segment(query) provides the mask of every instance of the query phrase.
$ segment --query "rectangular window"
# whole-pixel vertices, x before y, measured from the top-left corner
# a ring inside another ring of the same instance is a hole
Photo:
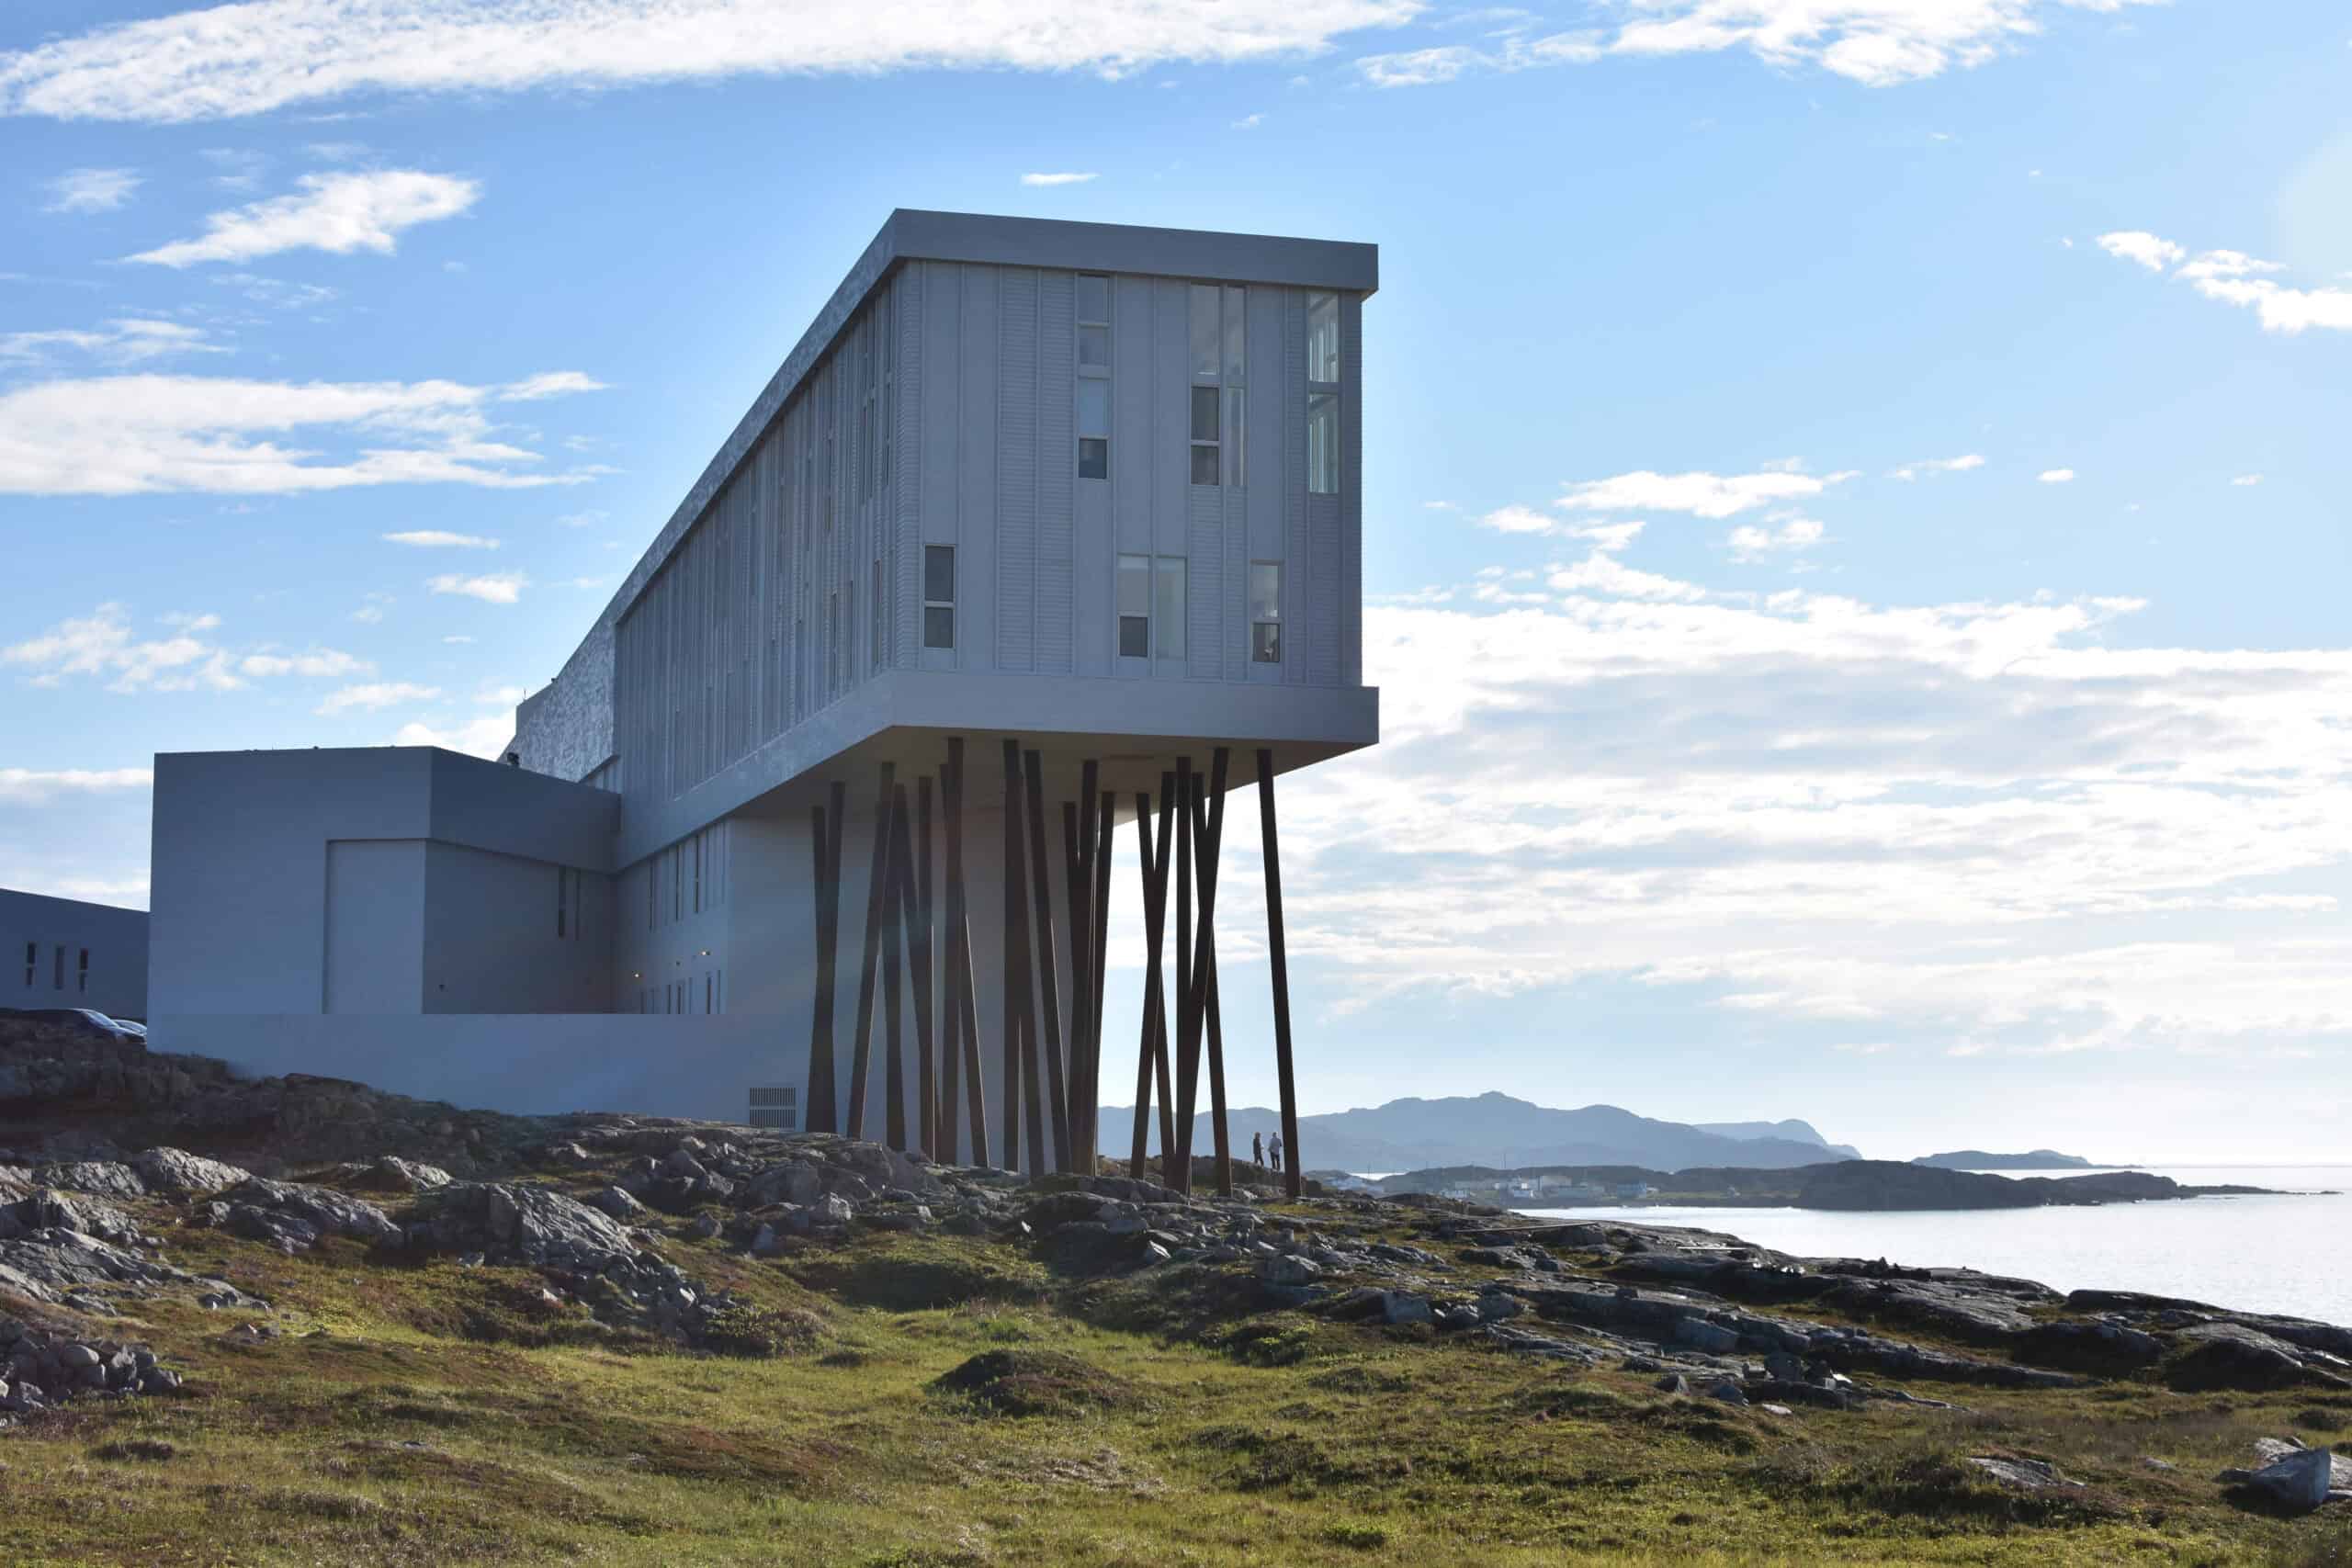
[[[1110,280],[1102,276],[1080,275],[1076,278],[1077,355],[1076,414],[1078,476],[1082,479],[1107,479],[1110,425]]]
[[[698,833],[693,837],[692,876],[693,910],[697,913],[703,911],[704,843],[702,835]]]
[[[65,950],[62,943],[53,949],[53,988],[59,991],[64,990]]]
[[[570,897],[571,874],[567,868],[558,867],[555,933],[560,940],[568,937]]]
[[[1212,285],[1193,285],[1189,290],[1189,340],[1193,379],[1215,382],[1219,378],[1221,367],[1220,290]]]
[[[1310,391],[1307,400],[1307,488],[1311,493],[1337,495],[1340,488],[1340,441],[1339,398],[1336,392]]]
[[[1225,378],[1228,385],[1238,384],[1245,378],[1245,345],[1246,290],[1239,287],[1228,286],[1223,289]]]
[[[1216,485],[1220,479],[1219,439],[1220,430],[1219,389],[1214,386],[1196,386],[1192,389],[1191,419],[1191,482],[1197,485]]]
[[[1076,316],[1080,322],[1107,324],[1110,320],[1110,279],[1103,275],[1080,275],[1076,279]]]
[[[1246,412],[1244,389],[1237,386],[1228,386],[1224,394],[1225,411],[1225,447],[1226,484],[1238,488],[1246,485]]]
[[[1109,357],[1109,330],[1107,325],[1082,324],[1078,329],[1078,366],[1081,371],[1108,371],[1110,367]]]
[[[929,649],[954,649],[955,641],[956,548],[951,546],[926,546],[924,549],[923,607],[924,646]]]
[[[77,976],[77,990],[86,994],[90,965],[90,954],[88,949],[80,949],[78,954]]]
[[[30,989],[35,984],[38,962],[38,943],[34,942],[27,942],[25,948],[25,987]]]
[[[1149,557],[1136,555],[1121,555],[1117,563],[1118,652],[1123,658],[1147,658],[1150,655],[1151,563]]]
[[[1157,657],[1179,660],[1186,656],[1186,559],[1180,557],[1161,557],[1157,559],[1154,572],[1153,647]]]
[[[713,975],[707,973],[704,1000],[705,1004],[704,1012],[707,1016],[715,1012],[714,1000],[715,979]]]
[[[1080,437],[1078,444],[1078,477],[1081,479],[1108,479],[1107,439]]]
[[[1252,562],[1250,567],[1249,591],[1252,659],[1255,662],[1276,664],[1281,663],[1282,568],[1279,562]]]
[[[1310,383],[1337,384],[1340,379],[1340,316],[1338,296],[1329,293],[1310,293],[1307,301],[1307,378]]]
[[[1076,384],[1076,402],[1079,446],[1079,477],[1107,479],[1107,449],[1111,415],[1109,381],[1097,378],[1080,378]]]
[[[882,563],[877,560],[872,564],[871,618],[871,661],[873,669],[878,671],[887,663],[886,609]]]

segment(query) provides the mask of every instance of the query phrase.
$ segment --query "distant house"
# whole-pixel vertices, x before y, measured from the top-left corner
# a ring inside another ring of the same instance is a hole
[[[1442,1189],[1441,1196],[1456,1201],[1470,1201],[1475,1197],[1472,1190],[1465,1186],[1457,1184]]]
[[[1637,1200],[1648,1198],[1654,1190],[1646,1182],[1635,1180],[1620,1183],[1615,1190],[1616,1196],[1622,1200]]]
[[[1543,1196],[1544,1190],[1544,1179],[1540,1177],[1511,1179],[1505,1183],[1503,1190],[1507,1197],[1517,1199],[1532,1199]]]

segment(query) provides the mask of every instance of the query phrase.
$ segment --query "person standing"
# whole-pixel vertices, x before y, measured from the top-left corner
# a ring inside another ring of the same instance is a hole
[[[1272,1170],[1278,1173],[1283,1169],[1284,1148],[1283,1140],[1278,1133],[1270,1137],[1268,1146],[1271,1167]]]
[[[1253,1133],[1251,1162],[1254,1166],[1262,1168],[1264,1164],[1263,1133]]]

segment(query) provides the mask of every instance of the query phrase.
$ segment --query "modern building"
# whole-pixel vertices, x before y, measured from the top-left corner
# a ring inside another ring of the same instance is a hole
[[[143,1021],[147,1017],[149,917],[142,911],[0,888],[0,1008],[26,1010],[88,1009],[126,1020]]]
[[[412,749],[160,756],[153,840],[157,1043],[514,1110],[603,1104],[878,1133],[910,1145],[1059,1162],[1091,1143],[1093,1079],[1145,1069],[1144,1099],[1189,1106],[1204,1036],[1216,1073],[1213,853],[1227,794],[1272,845],[1272,777],[1377,741],[1378,697],[1361,682],[1362,321],[1378,259],[1367,244],[899,210],[882,227],[550,683],[521,705],[505,766]],[[1128,841],[1153,922],[1179,955],[1159,985],[1166,1042],[1129,1057],[1142,1021],[1100,1021],[1104,916],[1114,859]]]

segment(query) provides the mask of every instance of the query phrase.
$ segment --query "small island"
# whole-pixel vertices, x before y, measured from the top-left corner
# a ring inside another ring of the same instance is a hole
[[[1909,1163],[1928,1168],[1969,1171],[2059,1169],[2095,1169],[2095,1163],[2080,1156],[2069,1155],[2044,1148],[2019,1154],[2002,1154],[1972,1149],[1936,1154],[1916,1158]]]

